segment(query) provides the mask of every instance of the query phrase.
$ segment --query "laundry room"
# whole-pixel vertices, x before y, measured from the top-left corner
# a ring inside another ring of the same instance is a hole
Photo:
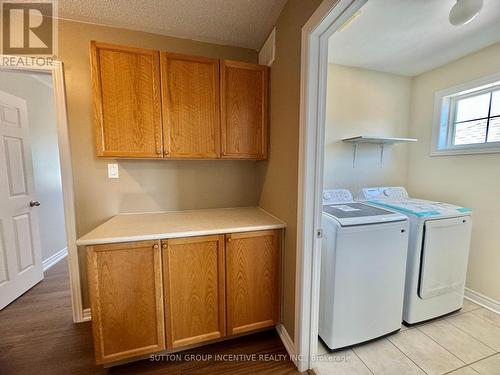
[[[500,214],[500,58],[500,0],[0,0],[0,365],[0,375],[64,374],[399,375],[500,375]]]
[[[469,8],[459,9],[460,1],[424,2],[384,0],[366,3],[350,14],[328,39],[328,59],[324,132],[321,265],[320,278],[317,366],[321,374],[340,373],[454,373],[466,374],[483,373],[476,364],[500,350],[500,255],[498,251],[500,219],[494,213],[500,209],[500,201],[496,198],[500,179],[500,4],[493,1],[464,1]],[[335,360],[340,355],[349,360]]]

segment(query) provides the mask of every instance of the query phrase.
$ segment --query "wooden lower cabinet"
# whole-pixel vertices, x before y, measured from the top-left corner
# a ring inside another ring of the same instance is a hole
[[[175,349],[274,326],[279,322],[279,299],[280,229],[251,232],[160,240],[87,246],[87,260],[95,351],[97,364],[116,362],[166,350]]]
[[[271,231],[263,231],[242,233],[227,235],[226,248],[226,276],[227,320],[227,335],[238,334],[276,325],[279,319],[279,231],[273,230]]]
[[[225,336],[226,332],[225,321],[224,248],[224,236],[220,235],[172,239],[162,242],[163,269],[164,275],[164,294],[166,315],[167,341],[167,348],[175,348],[215,339]]]
[[[112,362],[160,351],[165,349],[164,311],[163,302],[160,241],[144,241],[138,242],[89,246],[87,250],[87,258],[95,354],[97,364]]]

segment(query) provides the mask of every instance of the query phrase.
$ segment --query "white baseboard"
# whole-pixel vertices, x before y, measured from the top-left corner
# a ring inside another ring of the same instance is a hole
[[[49,257],[45,260],[43,260],[42,264],[43,270],[44,272],[53,266],[68,255],[68,251],[67,247],[65,247]]]
[[[282,325],[281,323],[276,326],[276,330],[285,348],[293,363],[297,366],[297,360],[296,349],[292,339],[290,337],[286,329],[283,324]]]
[[[499,314],[500,314],[500,302],[495,300],[469,288],[465,288],[464,296],[471,301],[480,305]]]
[[[91,309],[89,308],[85,308],[83,311],[83,317],[82,322],[91,321]]]

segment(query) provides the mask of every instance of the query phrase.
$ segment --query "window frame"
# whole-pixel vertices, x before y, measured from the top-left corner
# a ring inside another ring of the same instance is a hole
[[[458,145],[454,145],[454,138],[456,130],[456,115],[458,101],[462,99],[500,90],[500,73],[485,77],[457,86],[440,91],[435,94],[434,110],[433,129],[431,143],[431,156],[473,154],[500,153],[500,141]],[[488,117],[469,120],[491,119],[490,112],[488,112]],[[500,116],[493,116],[494,119]],[[491,111],[491,102],[489,110]]]

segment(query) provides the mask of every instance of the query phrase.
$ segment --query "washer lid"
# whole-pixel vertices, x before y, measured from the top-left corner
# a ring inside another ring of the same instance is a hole
[[[445,203],[416,199],[404,199],[402,200],[371,200],[367,202],[386,208],[392,209],[407,214],[422,218],[427,218],[447,216],[455,216],[470,215],[472,211],[471,209]]]
[[[388,222],[401,221],[407,219],[405,215],[370,205],[356,202],[357,203],[350,203],[327,205],[323,205],[323,212],[328,215],[334,218],[339,222],[341,226],[349,226]]]

